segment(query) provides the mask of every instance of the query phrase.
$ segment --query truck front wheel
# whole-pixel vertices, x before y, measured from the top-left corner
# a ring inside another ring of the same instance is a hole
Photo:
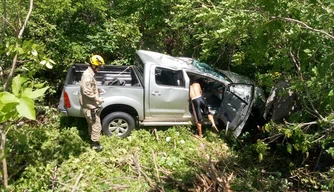
[[[134,128],[135,126],[135,122],[134,118],[130,115],[126,113],[122,112],[114,112],[104,117],[102,123],[102,129],[105,135],[112,136],[110,135],[115,135],[122,138],[129,136],[131,132]]]

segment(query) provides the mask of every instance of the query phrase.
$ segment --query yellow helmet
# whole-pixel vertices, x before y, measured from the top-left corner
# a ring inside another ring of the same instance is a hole
[[[102,66],[106,63],[104,63],[104,59],[99,55],[92,55],[94,56],[90,57],[90,63],[95,66]]]

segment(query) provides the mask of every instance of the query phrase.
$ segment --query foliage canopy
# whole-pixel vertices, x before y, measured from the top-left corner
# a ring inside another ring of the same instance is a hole
[[[75,62],[86,62],[90,55],[98,53],[102,55],[108,64],[126,65],[133,64],[135,50],[144,49],[180,56],[193,57],[210,64],[217,68],[230,70],[251,77],[268,92],[278,71],[291,83],[293,89],[300,95],[303,105],[302,114],[295,114],[287,126],[276,125],[270,122],[264,127],[263,132],[255,134],[245,133],[242,139],[232,142],[231,147],[241,153],[243,158],[256,157],[260,162],[270,160],[273,153],[279,153],[279,157],[286,157],[285,166],[289,173],[277,168],[273,172],[279,170],[280,174],[272,174],[272,183],[277,177],[285,189],[296,186],[295,182],[300,182],[310,189],[333,190],[333,180],[327,179],[334,174],[332,166],[334,154],[333,142],[334,106],[334,27],[334,4],[332,0],[250,0],[154,0],[150,1],[144,0],[111,1],[103,0],[43,0],[34,2],[31,16],[22,37],[17,37],[24,22],[25,15],[29,12],[29,1],[4,0],[0,9],[1,22],[0,67],[0,123],[11,121],[14,125],[20,117],[35,119],[34,100],[43,95],[46,90],[45,86],[50,87],[45,98],[39,99],[39,103],[55,106],[58,100],[67,68]],[[79,146],[83,145],[74,128],[58,134],[57,129],[45,133],[45,137],[37,137],[31,140],[46,146],[39,148],[23,146],[15,148],[15,144],[32,142],[27,140],[30,136],[24,137],[18,128],[10,134],[9,148],[20,154],[29,155],[35,150],[43,150],[42,154],[52,154],[61,156],[60,148],[64,143],[50,144],[69,132],[73,137],[79,152],[84,150]],[[29,180],[41,176],[41,167],[50,171],[64,162],[63,173],[79,169],[65,163],[64,157],[60,157],[60,161],[41,160],[42,164],[28,161],[27,165],[20,157],[9,166],[9,170],[14,172],[13,166],[22,166],[28,170],[15,175],[15,180],[27,188]],[[260,191],[268,181],[242,185],[238,178],[247,175],[250,180],[267,176],[260,169],[263,165],[259,162],[259,166],[246,171],[236,177],[234,189]],[[2,89],[9,76],[12,64],[17,57],[17,64],[14,72],[15,76],[8,91]],[[44,131],[45,127],[28,126],[21,129],[32,131],[31,135]],[[81,157],[65,157],[75,162],[81,158],[85,158],[85,154]],[[53,147],[54,151],[45,152],[47,147]],[[185,153],[177,152],[179,156],[190,155]],[[82,162],[79,166],[87,166],[88,162]],[[298,179],[292,181],[288,175]],[[292,157],[297,154],[303,158]],[[99,160],[102,164],[106,157]],[[175,163],[182,160],[172,159]],[[249,148],[244,142],[250,142]],[[101,175],[107,174],[100,170]],[[139,139],[149,139],[143,136]],[[37,154],[38,158],[45,158]]]

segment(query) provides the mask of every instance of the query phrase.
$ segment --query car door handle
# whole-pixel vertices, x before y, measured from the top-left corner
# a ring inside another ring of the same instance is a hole
[[[151,94],[155,96],[160,96],[162,94],[158,91],[151,92]]]

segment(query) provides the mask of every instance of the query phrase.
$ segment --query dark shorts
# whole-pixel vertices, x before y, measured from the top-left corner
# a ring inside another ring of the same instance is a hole
[[[193,113],[195,117],[196,123],[200,122],[201,124],[203,121],[203,115],[207,116],[209,113],[208,107],[206,102],[204,98],[202,96],[197,98],[196,98],[191,101],[192,106],[193,110]]]

